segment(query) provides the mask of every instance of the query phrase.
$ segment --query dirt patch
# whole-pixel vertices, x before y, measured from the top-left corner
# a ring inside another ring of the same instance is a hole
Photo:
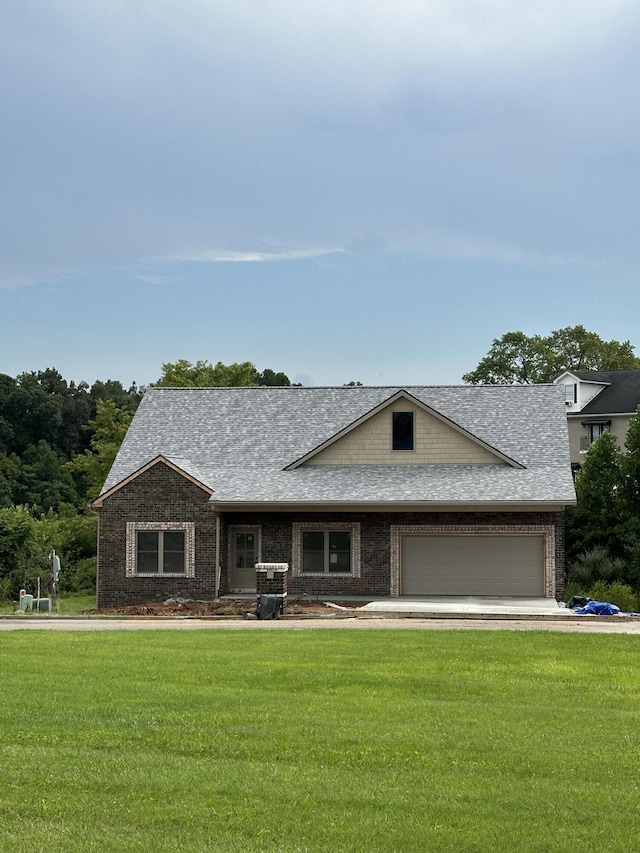
[[[256,616],[256,604],[254,599],[221,599],[214,601],[176,601],[161,603],[150,603],[139,605],[105,607],[83,611],[83,615],[109,615],[186,617],[223,616],[244,617],[248,614]],[[290,602],[286,605],[285,616],[324,616],[337,615],[343,612],[320,601],[299,600]],[[347,602],[339,602],[340,606],[352,609],[360,605]]]

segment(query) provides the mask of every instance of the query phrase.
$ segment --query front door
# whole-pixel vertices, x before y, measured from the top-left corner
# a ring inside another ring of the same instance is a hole
[[[231,534],[231,556],[230,579],[230,588],[232,592],[256,592],[256,578],[255,565],[259,558],[258,551],[258,529],[247,528],[240,530],[234,530]]]

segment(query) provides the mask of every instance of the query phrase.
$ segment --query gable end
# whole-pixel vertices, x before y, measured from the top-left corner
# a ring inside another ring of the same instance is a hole
[[[370,465],[477,464],[501,464],[521,469],[525,466],[490,445],[439,412],[421,401],[408,392],[401,390],[284,469],[290,471],[304,465],[366,464]],[[415,431],[415,442],[410,449],[394,450],[392,421],[393,413],[412,412]]]
[[[214,490],[203,483],[166,457],[162,455],[159,455],[119,482],[107,491],[100,495],[91,504],[91,508],[101,508],[105,500],[136,479],[141,475],[159,464],[163,464],[183,477],[211,496]]]

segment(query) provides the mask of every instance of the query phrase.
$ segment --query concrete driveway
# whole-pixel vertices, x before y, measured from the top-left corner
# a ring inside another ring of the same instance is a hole
[[[439,615],[464,616],[475,615],[483,617],[488,616],[539,617],[543,616],[569,618],[577,618],[574,613],[558,603],[555,599],[542,597],[498,597],[476,596],[423,596],[419,597],[404,597],[383,599],[370,602],[360,608],[365,615],[373,614],[401,616]]]

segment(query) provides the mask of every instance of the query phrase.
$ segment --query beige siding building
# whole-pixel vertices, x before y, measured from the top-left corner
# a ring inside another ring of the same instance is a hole
[[[609,371],[566,371],[553,381],[565,388],[565,405],[567,413],[571,462],[574,467],[581,465],[585,454],[591,445],[603,432],[608,431],[616,436],[619,445],[623,450],[630,419],[636,415],[640,401],[640,370],[613,370]]]

